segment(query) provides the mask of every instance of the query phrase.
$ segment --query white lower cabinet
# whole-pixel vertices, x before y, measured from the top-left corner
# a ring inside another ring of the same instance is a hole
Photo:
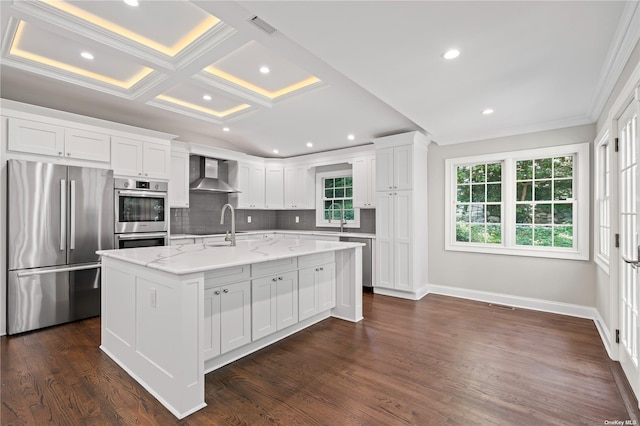
[[[335,263],[321,265],[305,268],[299,270],[299,290],[298,294],[299,306],[299,321],[309,318],[318,313],[335,307]]]
[[[252,280],[252,335],[254,341],[292,325],[298,322],[298,279],[296,270]]]
[[[249,281],[245,281],[236,283],[205,289],[204,306],[204,314],[205,318],[204,327],[205,342],[204,347],[204,359],[209,359],[237,348],[251,342],[251,285]]]

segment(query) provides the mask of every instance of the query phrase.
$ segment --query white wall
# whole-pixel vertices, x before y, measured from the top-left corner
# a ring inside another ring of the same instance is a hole
[[[592,142],[595,137],[595,124],[574,127],[439,147],[432,143],[429,147],[428,173],[429,221],[429,280],[430,284],[503,294],[592,307],[596,305],[595,289],[596,285],[594,261],[582,261],[445,251],[445,216],[445,159],[459,157],[587,142]]]

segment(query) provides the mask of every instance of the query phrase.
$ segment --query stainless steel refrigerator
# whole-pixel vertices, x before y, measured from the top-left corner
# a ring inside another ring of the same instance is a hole
[[[113,172],[109,170],[75,167],[17,160],[9,160],[7,164],[7,262],[8,268],[7,287],[7,333],[13,334],[99,315],[100,311],[100,265],[96,250],[113,248],[114,213],[113,200]]]

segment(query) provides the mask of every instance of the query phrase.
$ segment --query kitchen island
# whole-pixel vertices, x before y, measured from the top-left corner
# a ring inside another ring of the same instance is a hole
[[[361,244],[297,239],[261,239],[238,241],[234,248],[225,243],[196,244],[103,251],[98,252],[102,257],[102,318],[101,349],[143,386],[179,419],[204,407],[204,374],[332,316],[354,322],[362,320]]]

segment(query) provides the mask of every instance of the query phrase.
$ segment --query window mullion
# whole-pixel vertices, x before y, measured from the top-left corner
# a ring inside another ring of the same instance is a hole
[[[504,247],[509,248],[513,248],[515,245],[515,231],[516,227],[515,220],[515,214],[516,200],[515,198],[516,184],[515,161],[511,158],[506,158],[503,163],[503,210],[504,208],[503,217]]]

